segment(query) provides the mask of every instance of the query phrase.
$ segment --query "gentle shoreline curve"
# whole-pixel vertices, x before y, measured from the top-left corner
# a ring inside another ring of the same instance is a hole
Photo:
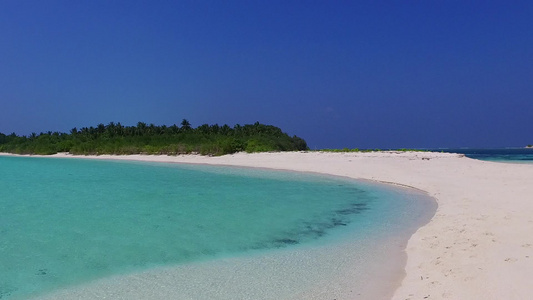
[[[406,247],[407,261],[405,269],[406,276],[391,299],[527,299],[533,291],[529,283],[533,270],[533,168],[529,165],[495,163],[470,159],[458,154],[419,152],[324,153],[317,152],[291,152],[287,153],[266,153],[250,154],[240,153],[218,157],[190,156],[113,156],[105,155],[87,158],[224,165],[265,168],[320,173],[408,186],[425,191],[431,196],[437,199],[439,206],[433,219],[412,236]],[[74,157],[66,154],[58,154],[53,157]]]

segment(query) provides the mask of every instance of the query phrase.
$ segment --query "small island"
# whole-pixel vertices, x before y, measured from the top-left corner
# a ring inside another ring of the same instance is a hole
[[[50,155],[62,152],[80,155],[93,155],[110,154],[117,155],[140,154],[160,154],[173,155],[186,154],[221,155],[244,151],[248,152],[291,151],[308,150],[307,143],[303,139],[296,136],[290,136],[277,127],[270,125],[265,125],[258,122],[250,125],[221,126],[217,124],[211,125],[206,124],[193,128],[188,120],[184,119],[180,125],[160,126],[138,122],[136,126],[124,126],[120,123],[99,124],[95,127],[71,128],[70,133],[50,132],[33,133],[28,136],[19,136],[14,133],[7,135],[0,133],[0,152],[19,154],[33,154]]]
[[[525,147],[526,148],[533,148],[533,145],[530,144]]]

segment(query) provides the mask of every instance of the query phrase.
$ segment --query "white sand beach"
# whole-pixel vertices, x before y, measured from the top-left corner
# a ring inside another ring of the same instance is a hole
[[[533,277],[533,166],[479,161],[455,154],[416,152],[328,153],[314,152],[291,152],[249,154],[241,153],[219,157],[190,156],[110,156],[104,155],[90,158],[243,166],[320,173],[408,186],[425,191],[438,200],[438,209],[432,220],[416,232],[409,240],[405,250],[407,257],[404,276],[400,273],[390,275],[399,279],[391,299],[530,299],[533,289],[530,282]],[[124,279],[129,295],[144,295],[158,300],[158,291],[174,283],[166,277],[152,273],[116,280],[115,285],[94,285],[71,293],[85,294],[94,297],[105,296],[115,299],[129,299],[126,294],[110,291]],[[338,291],[338,299],[362,299],[350,291],[350,280],[334,286],[317,285],[317,289],[299,296],[300,299],[332,299],[330,290]],[[150,282],[150,291],[139,291],[145,282]],[[65,154],[59,154],[55,157],[73,157]],[[391,298],[390,294],[379,297]],[[264,299],[260,295],[255,299]]]

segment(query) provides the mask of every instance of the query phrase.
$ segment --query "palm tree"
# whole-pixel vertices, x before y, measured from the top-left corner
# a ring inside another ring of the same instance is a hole
[[[208,124],[204,124],[199,126],[196,128],[196,131],[204,134],[209,134],[210,132],[210,126]]]
[[[143,135],[145,132],[147,126],[146,123],[142,122],[138,122],[137,125],[137,134],[139,135]]]
[[[151,135],[155,135],[156,133],[156,128],[155,124],[151,123],[150,124],[148,127],[148,134]]]
[[[80,133],[84,135],[88,135],[89,133],[89,129],[86,127],[82,127],[80,131]]]
[[[99,125],[98,123],[96,130],[99,135],[103,134],[105,131],[105,125],[101,123]]]
[[[123,125],[119,122],[115,125],[115,134],[119,136],[124,136],[124,129]]]
[[[191,125],[189,121],[185,119],[183,119],[181,123],[181,129],[185,131],[189,130],[191,129]]]
[[[220,131],[222,135],[229,135],[231,133],[233,129],[226,124],[224,124],[221,128],[220,126]]]
[[[179,128],[178,126],[174,124],[175,125],[170,126],[169,128],[171,133],[173,134],[177,134],[179,132]]]

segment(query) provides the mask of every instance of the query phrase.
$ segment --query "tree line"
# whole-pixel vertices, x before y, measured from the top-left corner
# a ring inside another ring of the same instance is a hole
[[[252,152],[308,150],[305,140],[296,136],[290,136],[277,127],[270,125],[265,125],[258,122],[254,124],[229,126],[216,124],[212,125],[205,124],[193,128],[188,120],[184,119],[179,126],[175,124],[171,126],[148,124],[139,121],[136,126],[124,126],[120,123],[111,122],[106,125],[102,124],[92,127],[72,128],[69,133],[50,132],[33,133],[27,136],[19,136],[14,133],[7,135],[0,133],[0,152],[23,154],[39,154],[48,155],[60,152],[67,152],[72,154],[85,155],[114,154],[118,155],[135,154],[163,154],[172,155],[198,153],[204,155],[223,155],[243,151]]]

